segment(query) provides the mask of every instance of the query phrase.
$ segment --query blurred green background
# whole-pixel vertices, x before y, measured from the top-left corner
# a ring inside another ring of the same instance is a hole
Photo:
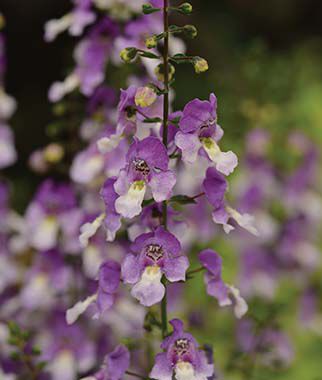
[[[193,0],[194,12],[190,22],[196,25],[199,31],[199,38],[189,43],[188,49],[195,55],[203,56],[209,61],[210,69],[205,75],[195,76],[191,67],[182,65],[177,72],[175,87],[177,95],[175,103],[178,109],[194,97],[206,98],[212,90],[216,93],[219,103],[219,121],[226,133],[223,144],[242,155],[245,133],[255,127],[263,127],[273,132],[275,144],[274,159],[278,165],[284,165],[288,157],[288,152],[285,148],[285,138],[291,130],[300,129],[322,146],[322,0]],[[66,36],[60,36],[52,45],[45,44],[42,39],[44,21],[63,15],[70,7],[69,0],[0,0],[0,7],[7,20],[8,63],[7,90],[18,100],[18,109],[12,121],[20,158],[19,162],[5,172],[22,191],[16,192],[14,200],[17,208],[22,210],[40,179],[27,169],[27,159],[32,151],[49,141],[44,128],[53,118],[47,98],[47,91],[50,84],[62,76],[68,65],[72,63],[71,51],[74,41]],[[252,380],[322,380],[322,339],[299,331],[295,322],[296,312],[290,308],[283,324],[297,344],[294,365],[290,369],[279,372],[262,371],[252,374]],[[225,314],[218,316],[214,301],[208,298],[196,297],[201,281],[192,281],[189,286],[195,290],[188,292],[193,305],[203,307],[212,303],[206,322],[207,332],[199,338],[215,342],[215,355],[222,369],[227,365],[233,349],[230,345],[235,334],[233,320]],[[226,280],[233,278],[235,257],[225,242],[216,242],[216,248],[224,254]],[[285,291],[287,285],[279,296],[279,303],[291,305],[292,289]],[[243,379],[242,375],[231,371],[226,380]],[[226,319],[225,324],[219,323],[218,318]]]

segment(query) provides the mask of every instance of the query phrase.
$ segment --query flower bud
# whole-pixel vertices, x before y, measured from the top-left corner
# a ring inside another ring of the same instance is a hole
[[[164,74],[164,66],[163,64],[159,64],[155,69],[154,71],[158,80],[162,82],[164,82],[165,79]],[[175,71],[175,67],[171,64],[169,63],[169,71],[168,78],[170,82],[173,78]]]
[[[157,41],[158,43],[156,36],[152,36],[148,38],[147,38],[145,42],[145,44],[148,49],[155,48],[157,45]]]
[[[154,90],[150,87],[148,86],[144,86],[146,87],[139,87],[135,95],[135,102],[136,106],[144,108],[147,107],[151,106],[156,100],[157,99],[157,95]]]
[[[127,63],[131,62],[132,61],[136,58],[137,53],[137,49],[133,47],[129,47],[124,49],[120,52],[120,56],[123,61]]]
[[[205,59],[200,57],[196,57],[193,61],[193,64],[195,71],[198,74],[207,71],[209,67],[208,64],[208,63]]]
[[[180,11],[185,14],[190,14],[192,11],[192,6],[191,4],[186,2],[186,3],[181,4],[179,7]]]
[[[160,8],[155,8],[150,4],[145,4],[142,6],[142,10],[144,14],[152,14],[152,13],[160,11]]]
[[[60,145],[56,143],[51,143],[53,144],[49,144],[44,150],[43,155],[44,153],[44,158],[46,161],[47,162],[52,164],[57,163],[62,159],[64,155],[64,151],[61,145]]]
[[[195,38],[196,37],[198,33],[196,27],[192,25],[185,25],[183,28],[184,33],[189,37],[191,38]]]

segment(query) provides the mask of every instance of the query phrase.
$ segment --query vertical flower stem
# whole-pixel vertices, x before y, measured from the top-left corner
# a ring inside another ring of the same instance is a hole
[[[169,106],[169,23],[168,14],[169,0],[164,0],[163,15],[164,31],[165,35],[164,40],[163,61],[164,71],[164,80],[163,115],[163,143],[167,149],[168,141],[168,128]],[[162,300],[161,305],[161,313],[162,333],[163,339],[167,334],[168,330],[167,307],[167,297],[166,280],[163,276],[162,282],[165,287],[165,294]],[[162,223],[165,229],[167,229],[167,201],[164,201],[162,207]]]

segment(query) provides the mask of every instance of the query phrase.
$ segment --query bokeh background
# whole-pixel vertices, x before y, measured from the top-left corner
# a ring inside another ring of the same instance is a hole
[[[195,0],[192,23],[198,26],[200,38],[188,43],[188,49],[199,55],[206,57],[211,69],[203,76],[192,75],[191,67],[183,66],[178,72],[175,87],[177,93],[176,106],[180,107],[196,96],[204,98],[213,90],[219,98],[219,123],[225,127],[225,145],[242,155],[244,150],[244,138],[248,131],[256,127],[268,129],[273,135],[273,149],[272,160],[282,170],[287,170],[292,164],[292,155],[286,147],[286,138],[292,130],[301,130],[321,147],[322,141],[322,0],[273,0],[269,1],[247,0]],[[15,183],[13,194],[14,208],[23,211],[41,178],[29,170],[27,162],[33,150],[51,141],[46,129],[53,119],[52,107],[47,100],[47,89],[53,81],[63,77],[65,68],[72,64],[71,50],[74,40],[66,35],[60,36],[53,44],[46,44],[43,40],[43,24],[49,19],[60,17],[70,9],[69,0],[0,0],[0,7],[6,19],[6,29],[8,52],[7,91],[17,99],[18,108],[11,122],[15,133],[19,160],[17,164],[5,170],[5,174]],[[290,300],[294,296],[292,288],[285,284],[278,296],[278,302],[286,308],[282,323],[296,343],[295,359],[291,367],[280,371],[261,371],[252,374],[249,379],[322,380],[322,337],[298,330]],[[214,342],[215,353],[222,367],[231,365],[226,360],[231,357],[230,339],[233,332],[233,321],[218,321],[218,316],[210,311],[205,322],[208,331],[199,338],[210,339]],[[202,293],[200,281],[190,287],[188,296],[196,307],[211,309],[207,303],[212,302],[198,295]],[[233,277],[235,270],[234,252],[224,240],[218,246],[225,255],[227,275]],[[231,371],[226,379],[241,379],[240,374]]]

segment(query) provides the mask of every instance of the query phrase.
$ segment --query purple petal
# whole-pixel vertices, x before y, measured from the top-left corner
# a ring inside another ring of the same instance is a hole
[[[221,276],[222,266],[222,258],[214,251],[210,249],[206,249],[202,251],[201,251],[198,256],[200,262],[201,262],[202,266],[206,268],[213,276]]]
[[[166,353],[161,353],[157,354],[155,359],[155,363],[149,375],[149,377],[154,379],[161,380],[171,380],[172,378],[172,369],[171,362],[168,361]]]
[[[185,256],[181,256],[176,258],[170,259],[165,259],[164,265],[163,267],[163,271],[168,280],[172,282],[180,281],[184,281],[185,279],[186,271],[189,266],[189,262],[187,257]]]
[[[198,152],[202,145],[197,135],[196,135],[189,133],[183,133],[179,131],[176,135],[175,138],[175,143],[178,148],[182,151],[182,157],[183,161],[190,163],[191,163],[195,162],[197,158]]]
[[[203,187],[206,194],[208,200],[215,209],[221,207],[224,201],[224,197],[228,187],[226,178],[214,168],[207,168],[206,177],[203,183]]]
[[[175,256],[179,254],[181,250],[181,246],[179,241],[174,235],[167,231],[162,227],[158,227],[155,232],[155,237],[160,240],[161,245],[162,245],[167,252],[167,253],[171,255],[171,257]]]
[[[172,190],[176,182],[176,178],[174,173],[170,170],[166,171],[157,173],[153,173],[152,177],[149,183],[153,196],[156,202],[161,202],[165,200],[170,198]]]
[[[120,380],[123,376],[128,368],[129,368],[130,362],[130,355],[129,351],[125,346],[121,345],[120,345],[115,348],[115,350],[108,355],[106,357],[106,366],[108,370],[109,374],[109,380]]]
[[[141,269],[139,263],[139,258],[136,256],[131,254],[127,254],[123,261],[121,270],[122,276],[123,279],[125,283],[134,284],[138,282],[140,277],[141,271]]]
[[[108,260],[102,264],[99,270],[99,286],[104,292],[111,293],[115,293],[117,290],[119,286],[120,282],[120,275],[121,269],[120,264],[115,261],[111,260]]]
[[[168,170],[168,164],[169,160],[166,148],[162,143],[157,137],[148,137],[142,140],[134,142],[130,147],[127,156],[127,161],[130,162],[135,158],[139,158],[143,160],[147,163],[150,168],[157,168],[163,170]]]

